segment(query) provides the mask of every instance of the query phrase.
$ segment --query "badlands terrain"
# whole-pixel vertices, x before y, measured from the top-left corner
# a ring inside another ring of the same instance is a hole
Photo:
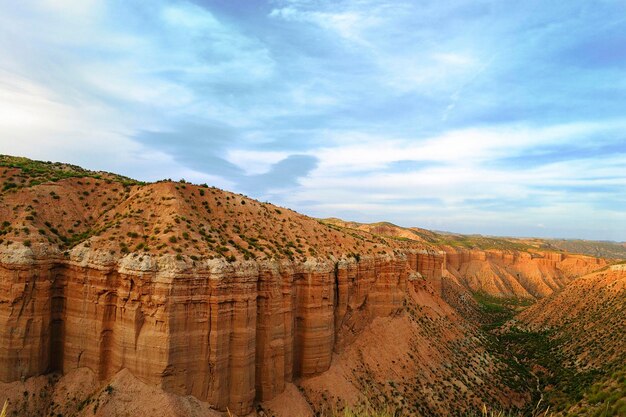
[[[395,226],[389,223],[363,224],[334,219],[318,219],[212,187],[168,180],[146,184],[114,174],[89,171],[76,166],[0,156],[0,407],[7,402],[7,416],[326,416],[343,415],[349,409],[364,415],[465,416],[505,410],[519,415],[626,416],[626,255],[626,247],[619,243],[468,236]]]

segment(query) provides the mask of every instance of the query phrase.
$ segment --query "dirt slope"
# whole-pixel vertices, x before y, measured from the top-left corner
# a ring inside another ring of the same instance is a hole
[[[601,368],[616,363],[626,363],[626,280],[626,266],[622,264],[613,266],[577,279],[570,284],[561,292],[539,302],[521,313],[517,319],[533,330],[549,329],[554,331],[553,338],[563,341],[561,350],[568,356],[570,365],[580,369]]]
[[[157,387],[143,383],[126,370],[122,370],[106,382],[99,381],[93,371],[87,368],[78,368],[65,375],[49,375],[31,378],[24,382],[0,383],[0,403],[4,404],[5,400],[9,401],[9,416],[14,415],[22,417],[39,417],[43,415],[71,417],[147,416],[160,417],[218,417],[224,415],[212,409],[210,405],[202,402],[190,396],[184,397],[168,393]]]
[[[334,357],[330,369],[320,375],[298,381],[305,396],[316,411],[339,410],[346,405],[368,404],[404,415],[422,415],[426,416],[457,415],[490,404],[503,408],[522,406],[529,400],[528,387],[518,384],[516,389],[508,388],[519,383],[519,376],[498,357],[487,351],[482,334],[474,324],[466,320],[438,296],[428,282],[416,279],[409,287],[406,302],[406,310],[395,316],[376,319],[348,346]]]

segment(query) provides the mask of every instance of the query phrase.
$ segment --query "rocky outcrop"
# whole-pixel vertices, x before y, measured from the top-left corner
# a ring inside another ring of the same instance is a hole
[[[446,261],[446,255],[443,251],[425,250],[418,250],[416,251],[410,251],[407,253],[408,263],[411,269],[430,279],[434,288],[435,287],[440,293],[442,289],[442,285],[441,281]]]
[[[589,273],[606,265],[606,261],[602,259],[580,255],[574,255],[550,252],[528,252],[518,251],[465,249],[454,247],[444,246],[446,272],[463,286],[473,292],[481,292],[492,296],[507,297],[542,298],[562,288],[574,278]]]
[[[268,400],[282,392],[286,384],[295,378],[317,374],[329,369],[332,353],[346,345],[375,317],[388,315],[401,308],[409,269],[403,256],[365,257],[359,260],[309,260],[305,263],[252,261],[231,263],[221,260],[197,261],[195,267],[168,257],[129,255],[117,262],[82,248],[73,251],[67,259],[38,260],[34,256],[21,258],[21,262],[3,262],[0,266],[0,364],[0,380],[8,382],[56,370],[66,373],[81,366],[92,369],[101,381],[108,379],[124,368],[140,379],[179,395],[191,395],[239,414],[249,413],[254,400]]]
[[[268,400],[281,393],[291,380],[323,373],[329,368],[333,354],[348,346],[375,317],[388,316],[401,309],[409,280],[421,277],[441,296],[461,300],[466,296],[453,281],[456,277],[472,291],[489,290],[491,294],[542,295],[542,287],[531,286],[533,274],[539,274],[543,284],[558,288],[567,276],[561,266],[566,265],[570,272],[598,264],[587,259],[575,258],[565,265],[569,258],[559,254],[538,255],[492,251],[409,251],[404,254],[345,258],[336,261],[309,258],[305,263],[286,261],[241,261],[229,263],[221,259],[185,262],[174,257],[130,254],[118,259],[107,253],[80,245],[65,257],[60,254],[35,254],[38,249],[4,250],[0,270],[0,380],[8,382],[57,370],[65,373],[83,366],[92,369],[100,380],[107,380],[125,367],[142,380],[179,395],[191,395],[240,414],[248,412],[255,400]],[[502,281],[490,282],[485,270]],[[502,283],[507,277],[512,278],[502,290]]]

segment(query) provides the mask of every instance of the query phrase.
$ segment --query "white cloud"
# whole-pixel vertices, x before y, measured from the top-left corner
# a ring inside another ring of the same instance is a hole
[[[548,35],[555,50],[559,33],[569,44],[588,32],[573,31],[558,9],[559,25],[547,25],[550,7],[535,16],[513,4],[503,16],[499,8],[463,0],[456,2],[428,2],[357,0],[327,1],[273,0],[270,16],[238,15],[217,3],[204,7],[189,1],[157,0],[149,4],[92,0],[16,1],[0,11],[0,152],[66,161],[146,179],[181,178],[233,188],[236,175],[259,176],[292,154],[314,156],[318,163],[297,189],[268,191],[273,200],[309,212],[371,220],[389,219],[416,225],[501,230],[545,225],[543,232],[575,230],[580,222],[591,228],[592,222],[575,216],[602,217],[626,234],[624,216],[616,211],[624,194],[614,190],[625,185],[623,153],[588,158],[577,153],[524,167],[502,165],[506,158],[532,157],[543,148],[577,148],[581,141],[600,144],[624,130],[619,99],[624,86],[620,70],[597,72],[569,66],[554,67],[545,48],[536,48]],[[231,170],[231,180],[190,169],[185,163],[202,170],[204,157]],[[166,132],[160,142],[138,132]],[[587,194],[566,191],[569,186],[590,190]]]
[[[446,91],[455,91],[485,69],[481,62],[487,61],[480,45],[473,45],[465,39],[454,37],[438,39],[436,43],[432,41],[432,28],[427,29],[429,15],[437,13],[425,5],[418,6],[409,2],[349,1],[320,4],[288,2],[288,6],[274,8],[268,15],[272,18],[278,18],[291,22],[307,23],[316,27],[348,44],[346,50],[350,52],[357,50],[361,58],[368,60],[377,71],[373,81],[393,89],[396,94],[405,94],[416,91],[425,94],[440,94]],[[409,17],[417,16],[422,16],[419,20],[412,22]]]
[[[325,132],[327,145],[308,151],[320,161],[318,167],[301,181],[301,188],[276,197],[284,204],[320,217],[337,216],[363,221],[391,220],[408,226],[414,225],[460,231],[524,235],[571,236],[571,224],[581,224],[581,232],[593,236],[593,227],[599,227],[596,221],[576,219],[583,213],[600,213],[619,230],[623,216],[611,209],[603,209],[596,206],[597,201],[605,197],[602,187],[626,187],[626,177],[623,172],[626,157],[620,154],[610,157],[604,157],[600,165],[595,158],[571,158],[529,166],[525,168],[495,164],[496,160],[533,154],[540,146],[555,149],[577,148],[580,141],[617,132],[625,126],[619,119],[602,123],[584,122],[538,127],[515,125],[496,128],[468,129],[446,132],[438,136],[423,139],[389,138],[358,132]],[[244,165],[260,161],[258,173],[282,156],[276,152],[252,152],[238,151],[239,163]],[[415,168],[393,172],[393,163],[415,161]],[[571,187],[587,187],[587,193],[571,193]],[[551,225],[542,228],[539,223]]]
[[[334,175],[346,172],[380,169],[396,161],[425,161],[445,163],[451,163],[457,166],[475,165],[490,160],[516,154],[524,150],[539,146],[558,145],[576,141],[593,133],[612,131],[624,126],[623,122],[615,121],[611,123],[575,123],[533,128],[520,125],[492,128],[472,128],[449,131],[435,137],[420,139],[397,138],[352,132],[331,132],[329,140],[333,145],[309,151],[321,161],[316,171]]]
[[[205,96],[196,90],[194,83],[215,84],[233,82],[250,85],[271,76],[274,63],[261,43],[240,33],[238,29],[219,22],[209,11],[187,2],[153,2],[138,20],[134,9],[110,5],[102,1],[21,2],[0,12],[0,54],[4,57],[0,75],[0,153],[18,154],[42,159],[67,161],[95,168],[114,170],[145,180],[184,174],[183,167],[166,154],[134,142],[133,135],[145,130],[168,130],[190,117],[198,121],[217,120],[223,124],[249,124],[250,111],[219,100],[213,95]],[[205,174],[191,172],[187,177],[210,179]],[[215,178],[213,183],[228,185],[233,183]],[[148,154],[153,160],[143,159]]]
[[[271,166],[289,156],[289,153],[285,151],[258,151],[243,149],[232,149],[227,151],[226,159],[239,167],[248,175],[253,175],[262,174],[268,172]]]
[[[101,15],[105,7],[105,2],[101,0],[41,0],[36,2],[48,12],[54,12],[81,19],[97,19],[97,17]]]
[[[269,16],[273,18],[280,18],[288,21],[303,22],[317,25],[327,30],[331,31],[345,40],[366,46],[371,46],[370,42],[366,40],[366,33],[373,28],[381,24],[381,20],[375,12],[367,13],[355,10],[329,12],[300,10],[292,6],[274,9],[270,12]]]

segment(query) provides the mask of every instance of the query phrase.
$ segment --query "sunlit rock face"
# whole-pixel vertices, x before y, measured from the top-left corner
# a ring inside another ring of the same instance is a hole
[[[386,316],[402,308],[409,268],[405,257],[380,256],[355,260],[291,262],[228,262],[215,260],[192,266],[166,258],[137,260],[130,255],[113,263],[103,262],[98,253],[76,251],[67,259],[36,260],[27,256],[13,253],[0,267],[2,294],[0,301],[0,379],[12,381],[53,371],[68,372],[74,368],[89,367],[104,381],[125,367],[143,381],[159,385],[168,391],[182,395],[191,394],[220,408],[242,413],[249,411],[254,400],[270,399],[284,390],[285,384],[294,378],[318,374],[329,368],[333,351],[347,344],[373,317]]]
[[[0,167],[0,185],[10,177],[17,182],[0,200],[0,382],[17,381],[55,371],[66,374],[86,367],[97,381],[108,381],[124,369],[143,382],[180,396],[191,395],[223,410],[246,415],[256,401],[268,401],[282,393],[291,381],[310,379],[332,369],[333,359],[342,355],[360,340],[364,347],[378,352],[381,342],[366,332],[372,323],[380,318],[406,329],[406,346],[423,346],[426,357],[442,356],[437,364],[452,363],[448,354],[455,351],[454,373],[464,373],[464,355],[479,351],[472,318],[481,314],[470,292],[481,292],[492,296],[540,298],[564,286],[575,277],[604,266],[605,262],[596,258],[555,253],[468,249],[431,244],[409,239],[414,234],[404,229],[403,239],[385,238],[377,233],[396,233],[397,227],[378,227],[375,233],[331,224],[218,189],[168,181],[151,184],[130,183],[111,174],[47,181],[45,164],[35,181],[17,168]],[[423,372],[428,381],[439,381],[443,367]],[[480,370],[478,380],[494,377],[495,365]],[[450,345],[444,356],[440,346],[461,340],[464,351]],[[401,358],[388,358],[394,373]],[[506,403],[509,395],[492,393]],[[59,167],[65,173],[72,167]],[[458,404],[469,404],[469,397]]]
[[[606,265],[606,260],[587,256],[545,252],[531,252],[495,250],[464,249],[449,247],[443,247],[445,254],[446,271],[468,290],[498,297],[543,298],[562,288],[575,278],[591,272]]]

